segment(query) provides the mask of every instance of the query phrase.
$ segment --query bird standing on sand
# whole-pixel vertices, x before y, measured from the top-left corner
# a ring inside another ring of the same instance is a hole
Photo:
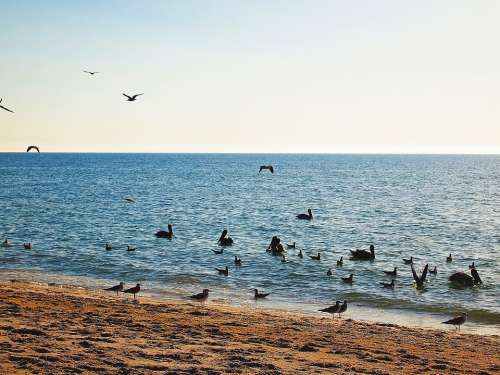
[[[321,259],[321,255],[318,251],[318,254],[316,256],[312,255],[309,255],[309,257],[313,260],[315,260],[320,261]]]
[[[127,101],[136,101],[137,97],[141,95],[143,95],[143,93],[139,94],[136,94],[132,96],[130,96],[124,93],[122,93],[126,98],[127,96]]]
[[[447,258],[446,257],[446,262],[452,262],[452,256],[451,252]]]
[[[192,294],[189,298],[199,301],[204,301],[208,298],[209,290],[210,289],[202,289],[204,290],[200,293],[193,295]]]
[[[274,173],[274,170],[272,165],[261,165],[259,169],[259,173],[263,170],[268,170],[272,173]]]
[[[410,257],[410,259],[404,259],[403,257],[403,262],[406,264],[413,264],[413,257]]]
[[[468,314],[464,312],[459,316],[453,318],[449,320],[442,322],[442,324],[445,324],[454,325],[456,330],[460,331],[460,326],[466,322]]]
[[[225,276],[228,276],[228,266],[227,266],[223,269],[215,269],[217,270],[219,274],[221,274]]]
[[[308,214],[299,214],[295,217],[300,220],[311,220],[313,219],[312,210],[310,209],[308,209]]]
[[[123,291],[124,285],[123,281],[122,283],[121,281],[119,284],[109,288],[103,289],[106,291],[115,291],[118,296],[119,292]]]
[[[375,259],[374,246],[375,245],[370,245],[369,250],[370,251],[357,249],[355,251],[351,250],[351,258],[354,260],[371,260]]]
[[[242,262],[241,258],[235,255],[234,258],[234,262],[236,266],[241,266]]]
[[[155,233],[155,236],[159,238],[163,238],[172,239],[174,235],[173,232],[172,225],[170,224],[167,225],[168,229],[167,231],[161,230]]]
[[[126,293],[133,294],[134,298],[135,300],[136,298],[136,294],[139,293],[140,289],[140,285],[138,282],[135,287],[124,290],[123,293]]]
[[[347,309],[347,301],[344,301],[340,308],[338,312],[339,316],[340,319],[341,314],[345,312]]]
[[[324,312],[332,314],[332,318],[336,317],[335,316],[335,313],[338,313],[340,309],[340,301],[336,301],[335,305],[322,309],[318,310],[321,312]]]
[[[88,71],[84,70],[83,72],[88,74],[92,76],[99,73],[101,72],[93,71]]]
[[[397,266],[396,268],[395,266],[393,271],[382,271],[387,275],[393,277],[397,277]]]
[[[337,263],[337,267],[342,267],[343,265],[343,256],[340,256],[342,257],[338,260],[337,259],[336,265]]]
[[[23,246],[25,250],[31,250],[32,248],[32,244],[30,243],[23,243]]]
[[[417,289],[423,289],[425,282],[428,270],[428,264],[426,264],[422,273],[420,277],[419,277],[414,269],[413,264],[411,264],[411,269],[412,273]]]
[[[1,105],[0,104],[0,108],[1,108],[9,112],[13,113],[15,112],[11,110]],[[0,99],[0,103],[1,103],[3,99],[1,97]]]
[[[257,299],[261,299],[266,297],[271,293],[259,293],[258,289],[254,289],[254,298]]]
[[[349,277],[342,277],[342,279],[344,283],[352,284],[353,282],[353,276],[355,276],[351,273]]]
[[[30,145],[29,147],[28,145],[26,152],[30,152],[31,150],[35,150],[39,153],[40,152],[39,148],[35,145]]]
[[[391,280],[391,283],[381,282],[380,284],[385,288],[394,288],[395,284],[394,280]]]

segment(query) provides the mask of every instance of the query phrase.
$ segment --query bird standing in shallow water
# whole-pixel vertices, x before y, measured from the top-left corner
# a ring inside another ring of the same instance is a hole
[[[140,289],[140,285],[138,282],[135,287],[124,290],[123,293],[126,293],[133,294],[134,298],[134,301],[136,298],[136,294],[139,293]]]
[[[444,322],[441,323],[444,324],[454,325],[456,330],[460,331],[460,326],[466,322],[468,314],[464,312],[462,315],[458,316]]]
[[[117,295],[122,291],[124,287],[124,283],[122,282],[119,283],[119,284],[109,288],[103,289],[106,291],[115,291]]]

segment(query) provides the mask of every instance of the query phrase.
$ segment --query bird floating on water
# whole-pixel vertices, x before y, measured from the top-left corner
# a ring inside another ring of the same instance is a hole
[[[438,267],[434,266],[434,269],[429,270],[429,273],[433,275],[437,275],[437,268]]]
[[[413,264],[413,258],[411,255],[410,259],[404,259],[403,257],[403,262],[406,264]]]
[[[296,242],[293,242],[293,244],[288,244],[286,245],[288,249],[295,249],[296,247]]]
[[[140,284],[138,283],[137,282],[136,286],[122,291],[124,292],[122,293],[126,293],[133,294],[135,300],[136,298],[136,294],[138,294],[140,290]]]
[[[213,253],[219,255],[223,254],[223,250],[225,249],[221,248],[223,249],[217,250],[212,249]]]
[[[261,165],[259,169],[259,173],[263,170],[268,170],[272,173],[274,173],[274,169],[272,165]]]
[[[393,267],[395,268],[391,271],[382,271],[387,275],[393,277],[397,277],[397,267]]]
[[[31,150],[35,150],[39,153],[40,152],[39,147],[38,147],[35,145],[30,145],[29,147],[28,145],[26,152],[30,152]]]
[[[355,276],[351,273],[349,277],[342,277],[342,279],[344,283],[352,284],[353,282],[353,276]]]
[[[451,283],[461,287],[471,287],[475,285],[479,285],[483,283],[476,269],[475,268],[471,268],[470,270],[471,276],[466,274],[462,272],[457,272],[453,274],[448,278]]]
[[[88,71],[84,70],[83,72],[93,76],[94,75],[99,73],[101,72],[95,71]]]
[[[321,253],[320,255],[319,251],[317,255],[309,255],[309,256],[312,260],[316,260],[320,261],[321,259]]]
[[[227,266],[223,269],[218,269],[217,267],[216,271],[217,270],[219,274],[221,274],[225,276],[228,276],[229,272],[228,270],[228,266]]]
[[[391,279],[391,283],[381,282],[380,284],[385,288],[394,288],[395,284],[394,278],[392,281]]]
[[[200,293],[193,295],[192,294],[189,298],[199,301],[205,301],[208,297],[209,293],[209,289],[202,289],[204,290]]]
[[[423,289],[425,282],[428,270],[428,264],[426,264],[422,273],[420,277],[417,274],[413,266],[413,264],[411,264],[411,268],[413,277],[416,284],[417,289]]]
[[[296,255],[300,258],[303,258],[303,254],[302,249],[300,249],[298,255]]]
[[[0,109],[1,108],[9,112],[13,113],[15,112],[9,109],[4,106],[0,105]],[[1,97],[0,99],[0,103],[1,103],[3,99]]]
[[[23,243],[23,246],[25,250],[31,250],[32,248],[32,244],[30,243]]]
[[[266,297],[271,293],[259,293],[258,289],[254,289],[254,298],[257,299],[261,299]]]
[[[336,265],[339,267],[342,267],[343,265],[343,257],[342,255],[340,259],[336,261]]]
[[[451,252],[447,258],[446,257],[446,262],[452,262],[452,256]]]
[[[126,98],[127,96],[127,101],[136,101],[137,97],[141,95],[143,95],[143,93],[139,94],[136,94],[132,96],[130,96],[124,93],[122,93]]]
[[[109,288],[103,289],[106,291],[115,291],[118,296],[119,292],[123,291],[124,285],[123,281],[122,283],[121,281],[119,284]]]
[[[132,252],[130,251],[135,251],[136,249],[136,247],[135,246],[127,245],[127,251]]]
[[[304,214],[304,213],[296,215],[297,219],[302,220],[312,220],[313,218],[312,210],[310,209],[308,209],[308,214]]]
[[[331,314],[333,319],[335,317],[335,313],[338,313],[341,307],[340,305],[340,301],[336,301],[335,305],[330,306],[326,308],[318,310],[321,312],[325,312]]]
[[[327,276],[332,276],[333,274],[332,270],[330,267],[327,272]]]
[[[474,260],[470,266],[469,264],[469,269],[471,269],[475,268],[475,263]]]
[[[442,322],[442,324],[447,324],[455,326],[455,330],[461,331],[460,330],[460,326],[466,322],[467,320],[467,315],[466,311],[459,316],[453,318],[449,320]]]
[[[232,246],[234,241],[233,240],[231,237],[227,236],[228,232],[227,229],[224,229],[219,239],[218,240],[219,245],[222,246]]]
[[[163,230],[161,230],[155,233],[155,236],[159,238],[163,238],[172,239],[174,235],[173,232],[172,225],[170,224],[167,225],[168,229],[167,231]]]
[[[239,257],[235,255],[234,258],[234,262],[236,266],[241,266],[242,262],[241,257]]]
[[[106,243],[105,248],[107,250],[112,250],[112,244],[110,243]]]
[[[282,263],[286,263],[286,258],[285,254],[282,254],[281,257],[281,261]]]
[[[370,251],[357,249],[355,251],[351,250],[351,258],[355,260],[371,260],[375,259],[374,246],[375,245],[370,245],[369,250]]]
[[[4,247],[11,247],[12,245],[8,239],[6,239],[2,242],[1,246]]]

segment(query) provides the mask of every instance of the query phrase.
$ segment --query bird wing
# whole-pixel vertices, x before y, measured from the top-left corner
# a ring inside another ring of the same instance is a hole
[[[132,97],[124,93],[121,94],[130,99],[132,98]]]
[[[417,274],[415,270],[414,269],[413,264],[411,264],[411,268],[414,280],[418,285],[420,283],[420,279]]]
[[[141,95],[143,95],[143,93],[139,94],[137,94],[132,97],[132,98],[136,99],[135,98]]]
[[[271,173],[274,173],[274,170],[272,166],[271,165],[269,169]]]
[[[260,166],[259,170],[259,174],[264,168],[263,166]]]
[[[424,268],[423,273],[422,271],[421,282],[423,283],[425,282],[428,271],[428,264],[426,264],[426,266]]]
[[[11,110],[1,105],[0,104],[0,108],[1,108],[9,112],[13,113],[15,112]]]

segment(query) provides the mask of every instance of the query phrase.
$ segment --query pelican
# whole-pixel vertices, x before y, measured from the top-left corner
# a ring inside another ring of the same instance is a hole
[[[159,238],[163,238],[172,239],[173,235],[174,237],[172,226],[171,224],[168,224],[168,231],[161,230],[155,233],[155,236]]]
[[[347,301],[344,301],[338,312],[339,316],[347,310]]]
[[[451,252],[447,258],[446,257],[446,262],[452,262],[452,256]]]
[[[229,272],[228,271],[228,266],[226,266],[225,269],[215,269],[217,270],[219,274],[221,274],[225,276],[228,276]]]
[[[30,145],[29,147],[28,145],[26,152],[30,152],[31,150],[35,150],[39,153],[40,152],[39,148],[35,145]]]
[[[123,293],[127,293],[132,294],[134,295],[134,299],[136,299],[136,294],[139,293],[140,289],[140,285],[138,282],[135,287],[124,290],[123,289]]]
[[[343,256],[340,256],[342,257],[338,260],[337,261],[336,263],[338,267],[342,267],[343,265]]]
[[[209,290],[210,289],[202,289],[204,290],[200,293],[193,295],[192,294],[189,298],[199,301],[204,301],[208,298]]]
[[[123,291],[124,285],[123,281],[122,283],[121,281],[119,284],[109,288],[103,289],[106,291],[115,291],[118,296],[119,292]]]
[[[143,93],[140,94],[136,94],[132,96],[130,96],[124,93],[122,93],[127,99],[127,101],[136,101],[137,97],[141,95],[143,95]]]
[[[355,251],[351,250],[351,258],[357,260],[371,260],[375,259],[374,246],[370,244],[369,251],[356,249]]]
[[[396,268],[395,266],[393,271],[382,271],[387,275],[392,277],[396,277],[397,275],[397,266]]]
[[[411,255],[410,259],[404,259],[403,257],[403,262],[406,264],[413,264],[413,258]]]
[[[343,277],[342,279],[344,283],[352,284],[353,282],[353,276],[355,276],[351,273],[349,277]]]
[[[445,324],[454,325],[456,330],[460,331],[460,326],[466,322],[468,314],[464,312],[459,316],[453,318],[449,320],[442,322],[442,324]]]
[[[1,108],[9,112],[13,113],[15,112],[11,110],[1,105],[0,104],[0,108]],[[1,103],[3,99],[1,97],[0,99],[0,103]]]
[[[413,264],[411,264],[411,268],[413,277],[416,284],[417,289],[423,289],[427,274],[428,270],[428,264],[425,266],[421,276],[419,277],[414,269]]]
[[[268,170],[272,173],[274,173],[274,170],[272,165],[261,165],[259,169],[259,173],[263,170]]]
[[[335,316],[335,313],[338,313],[340,309],[340,301],[336,301],[335,305],[322,309],[318,310],[321,312],[324,312],[332,314],[332,318],[336,317]]]
[[[387,283],[383,282],[379,283],[385,288],[394,288],[395,284],[394,280],[395,279],[391,280],[391,283]]]
[[[308,209],[308,214],[299,214],[295,217],[300,220],[311,220],[313,219],[312,210],[310,209]]]
[[[228,233],[227,229],[224,229],[218,241],[219,245],[222,246],[232,246],[233,242],[233,239],[230,237],[226,237]]]
[[[261,299],[266,297],[271,293],[259,293],[258,289],[254,289],[254,298],[257,299]]]
[[[462,272],[457,272],[453,274],[449,277],[449,281],[452,283],[462,287],[471,287],[475,285],[482,284],[482,281],[476,269],[472,268],[470,271],[472,276],[470,276]]]
[[[318,252],[319,253],[315,256],[313,255],[309,255],[309,256],[312,260],[316,260],[320,261],[321,257],[320,253]]]
[[[88,71],[84,70],[83,72],[93,76],[94,75],[99,73],[101,72],[93,71]]]

